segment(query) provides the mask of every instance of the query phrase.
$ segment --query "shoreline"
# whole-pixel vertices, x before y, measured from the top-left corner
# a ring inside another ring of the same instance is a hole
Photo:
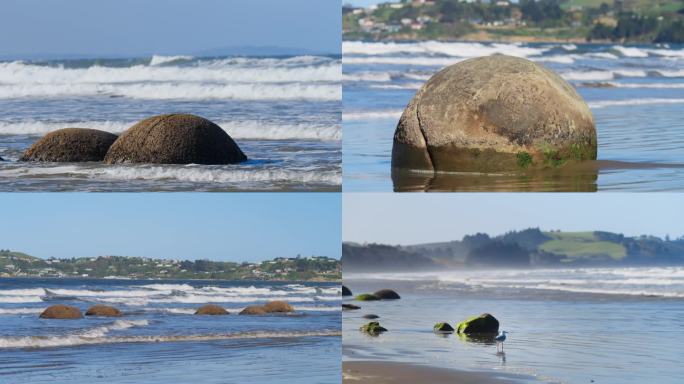
[[[522,383],[532,381],[533,377],[521,376],[505,373],[495,373],[459,370],[429,366],[411,363],[376,361],[342,361],[342,375],[343,383],[350,384],[387,384],[391,383],[404,384],[409,384],[422,382],[436,384],[509,384]]]
[[[362,42],[385,43],[415,43],[435,41],[445,43],[457,43],[461,42],[474,43],[520,43],[543,44],[567,44],[592,45],[621,45],[625,46],[640,45],[657,45],[661,43],[633,41],[620,42],[607,40],[595,40],[589,41],[582,39],[565,39],[539,38],[528,36],[515,36],[511,38],[497,39],[489,39],[476,36],[465,36],[458,38],[439,38],[431,39],[410,37],[392,37],[373,39],[375,38],[367,39],[352,38],[343,36],[342,42]]]
[[[342,279],[336,280],[319,280],[315,279],[309,280],[271,280],[227,279],[212,279],[208,278],[204,279],[192,278],[140,278],[118,277],[78,277],[80,276],[68,277],[42,276],[0,276],[0,282],[3,279],[41,279],[60,280],[65,279],[94,280],[117,281],[117,280],[126,281],[197,281],[201,282],[206,281],[244,282],[247,283],[267,283],[271,282],[276,283],[329,283],[331,284],[342,283]]]

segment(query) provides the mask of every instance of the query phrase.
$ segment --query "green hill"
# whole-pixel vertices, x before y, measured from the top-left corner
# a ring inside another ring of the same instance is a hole
[[[571,259],[583,259],[603,257],[609,257],[615,260],[621,260],[627,256],[627,251],[623,244],[600,240],[594,232],[544,232],[545,235],[552,239],[543,243],[539,247],[540,250],[558,255],[563,255]]]

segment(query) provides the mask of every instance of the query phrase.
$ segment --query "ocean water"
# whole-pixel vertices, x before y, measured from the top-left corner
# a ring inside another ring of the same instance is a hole
[[[343,312],[343,360],[380,360],[412,362],[448,368],[530,375],[542,382],[555,383],[680,383],[682,375],[681,356],[681,343],[684,338],[684,267],[640,267],[636,268],[586,268],[562,270],[500,270],[456,272],[364,274],[346,275],[344,284],[357,294],[383,288],[394,288],[401,296],[401,300],[377,302],[356,302],[362,310]],[[503,354],[497,354],[496,344],[488,340],[472,340],[453,335],[438,335],[431,330],[435,323],[446,321],[453,326],[467,317],[491,312],[500,322],[500,330],[509,331]],[[357,329],[368,320],[361,317],[370,313],[377,314],[381,325],[389,330],[374,338],[362,333]]]
[[[246,382],[261,383],[339,383],[340,361],[340,285],[333,283],[286,283],[207,281],[177,281],[5,278],[0,280],[0,383],[102,382],[115,383],[157,383],[180,382],[207,383]],[[76,320],[51,320],[38,318],[41,310],[56,302],[77,306],[83,311],[93,304],[114,305],[125,313],[118,318],[87,318]],[[284,315],[240,316],[236,314],[245,306],[263,303],[270,300],[288,300],[296,312]],[[218,303],[229,310],[229,316],[195,316],[193,310],[205,303]]]
[[[684,124],[681,117],[684,106],[684,46],[658,45],[522,44],[451,42],[380,43],[348,41],[343,43],[343,102],[344,190],[356,191],[426,190],[589,191],[671,191],[684,189]],[[394,185],[391,176],[391,151],[393,134],[402,111],[421,85],[442,68],[466,59],[492,54],[504,54],[527,58],[551,68],[572,84],[587,102],[594,115],[598,137],[598,170],[562,171],[536,177],[526,177],[510,174],[482,175],[462,173],[416,176],[416,180],[399,180]]]
[[[340,190],[341,183],[341,61],[339,56],[252,57],[224,57],[155,56],[146,58],[33,61],[0,61],[0,156],[7,161],[0,163],[0,191],[175,191],[290,190],[297,191],[320,190]],[[25,149],[46,133],[59,128],[78,127],[101,129],[119,134],[139,120],[153,115],[174,112],[192,113],[214,121],[233,137],[250,160],[236,165],[207,166],[203,165],[106,165],[96,163],[67,164],[57,163],[23,163],[18,161]]]

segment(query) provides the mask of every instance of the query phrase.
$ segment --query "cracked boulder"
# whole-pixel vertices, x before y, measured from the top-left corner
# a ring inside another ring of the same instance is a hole
[[[489,172],[563,166],[565,163],[596,159],[597,141],[594,120],[588,106],[571,85],[549,69],[525,59],[502,55],[492,55],[463,61],[443,69],[428,80],[416,94],[403,112],[394,135],[391,166],[395,169],[459,172]]]

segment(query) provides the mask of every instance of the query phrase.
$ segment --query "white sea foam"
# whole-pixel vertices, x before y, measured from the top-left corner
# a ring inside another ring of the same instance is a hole
[[[375,110],[373,111],[347,111],[343,112],[343,121],[375,120],[398,120],[403,112],[404,111],[398,110]]]
[[[635,77],[639,78],[648,76],[647,72],[643,70],[637,70],[619,69],[621,70],[597,71],[575,71],[561,72],[560,74],[565,80],[572,81],[591,81],[612,80],[618,77]]]
[[[280,338],[315,337],[337,337],[341,336],[341,332],[337,330],[321,331],[295,331],[247,332],[224,334],[192,335],[152,336],[89,337],[82,335],[52,336],[0,337],[0,348],[49,348],[84,345],[124,343],[181,342],[241,339]]]
[[[644,58],[649,56],[648,52],[645,50],[638,48],[634,47],[614,46],[613,49],[619,52],[622,56],[626,57],[635,58]]]
[[[677,104],[684,104],[684,99],[676,98],[645,98],[643,99],[637,99],[615,100],[593,101],[588,103],[589,107],[593,109],[603,108],[617,106],[633,106],[638,105]]]
[[[343,74],[343,81],[353,81],[376,82],[388,82],[392,80],[392,75],[388,72],[356,72],[358,73]]]
[[[0,296],[0,303],[21,303],[38,302],[42,302],[42,299],[38,296]]]
[[[450,42],[429,41],[414,43],[376,42],[346,41],[342,44],[343,55],[377,55],[400,54],[445,55],[455,57],[462,57],[467,58],[485,56],[496,54],[502,54],[521,57],[538,56],[549,50],[549,48],[537,48],[515,43],[490,43]]]
[[[0,308],[0,315],[17,315],[34,314],[38,314],[42,312],[44,308]]]
[[[410,83],[392,84],[373,84],[370,86],[371,88],[382,89],[418,89],[423,86],[423,83],[415,82],[408,82]]]
[[[380,56],[370,56],[368,57],[343,57],[343,64],[374,64],[397,65],[428,66],[432,66],[443,67],[457,63],[466,59],[449,57],[402,57]]]

